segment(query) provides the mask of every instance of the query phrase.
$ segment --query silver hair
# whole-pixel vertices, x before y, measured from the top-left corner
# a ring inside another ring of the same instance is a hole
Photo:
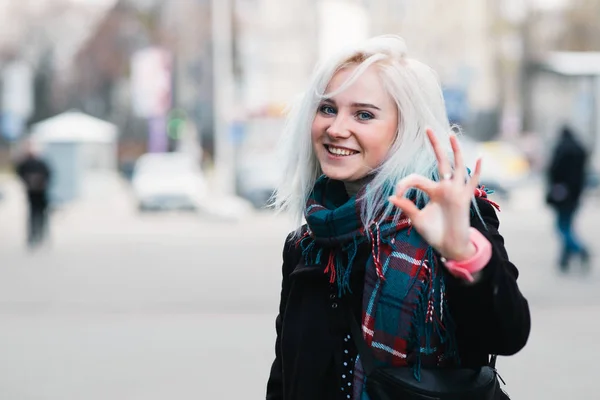
[[[342,51],[325,60],[315,70],[306,91],[299,96],[289,109],[280,147],[283,167],[282,179],[272,199],[272,205],[277,210],[290,212],[299,225],[302,221],[306,202],[317,179],[322,173],[311,142],[311,126],[321,101],[347,89],[369,66],[376,66],[381,80],[398,107],[399,121],[395,140],[384,162],[371,173],[370,189],[361,212],[361,218],[365,227],[369,227],[376,218],[399,217],[399,212],[386,200],[399,180],[414,173],[437,180],[437,161],[426,134],[426,128],[432,128],[447,153],[451,154],[449,136],[459,132],[448,121],[443,95],[437,74],[428,66],[414,59],[408,58],[406,44],[400,36],[386,35],[372,38]],[[327,86],[335,73],[349,66],[358,66],[343,85],[334,93],[325,93]],[[416,196],[417,204],[422,207],[428,200],[424,192],[414,190],[406,194]]]

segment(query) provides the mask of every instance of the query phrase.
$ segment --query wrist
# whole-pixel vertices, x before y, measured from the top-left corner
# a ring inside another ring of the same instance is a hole
[[[448,252],[448,254],[440,254],[444,259],[451,260],[457,262],[468,260],[475,256],[477,252],[477,248],[472,239],[470,237],[468,243],[462,251],[456,251]]]
[[[472,283],[475,281],[476,274],[484,268],[490,260],[492,253],[492,245],[480,232],[473,228],[470,228],[470,242],[474,245],[475,253],[469,258],[461,260],[452,259],[447,261],[443,256],[441,260],[444,264],[447,270],[454,276],[465,280]]]

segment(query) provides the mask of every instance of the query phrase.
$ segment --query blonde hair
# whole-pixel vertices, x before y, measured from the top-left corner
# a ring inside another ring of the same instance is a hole
[[[321,101],[346,89],[370,66],[376,66],[383,84],[397,105],[399,119],[396,138],[384,162],[373,172],[369,190],[361,212],[362,221],[366,228],[373,223],[375,218],[399,217],[398,210],[387,201],[397,182],[410,174],[415,173],[437,180],[437,161],[426,134],[426,128],[432,128],[442,145],[450,153],[449,136],[455,133],[448,120],[441,88],[437,75],[430,67],[414,59],[408,58],[406,44],[400,36],[386,35],[372,38],[335,54],[317,66],[307,88],[290,107],[280,147],[284,169],[281,181],[274,195],[272,204],[278,211],[289,211],[299,224],[302,220],[306,202],[317,179],[322,173],[311,142],[311,126]],[[335,73],[349,66],[356,66],[355,70],[343,85],[334,93],[325,93],[327,86]],[[412,191],[407,195],[416,195],[417,205],[422,206],[429,200],[422,191]]]

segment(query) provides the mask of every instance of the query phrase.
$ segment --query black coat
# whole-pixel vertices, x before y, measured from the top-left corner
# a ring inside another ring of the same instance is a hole
[[[304,265],[300,252],[288,236],[283,251],[283,278],[279,314],[276,320],[277,337],[275,350],[276,356],[267,385],[266,400],[332,400],[337,398],[341,373],[342,336],[349,331],[347,319],[344,315],[345,302],[337,297],[322,269]],[[513,355],[525,346],[530,330],[530,317],[528,302],[522,295],[517,284],[518,271],[508,258],[502,237],[498,232],[499,223],[494,208],[487,202],[478,199],[478,207],[487,226],[487,231],[476,215],[472,218],[472,226],[482,232],[493,245],[492,257],[475,284],[469,285],[447,274],[446,280],[448,305],[457,327],[456,336],[462,367],[487,365],[489,354]],[[351,282],[352,291],[356,296],[350,304],[358,320],[360,320],[362,289],[365,262],[369,255],[369,248],[361,248],[355,260]]]
[[[16,171],[26,188],[29,202],[33,207],[42,208],[46,207],[48,199],[47,198],[47,193],[51,176],[51,172],[46,162],[36,157],[28,157],[19,162],[16,167]]]
[[[586,177],[587,153],[583,146],[578,142],[573,134],[568,128],[564,128],[554,150],[548,170],[548,175],[549,191],[547,197],[547,202],[554,207],[563,208],[569,208],[577,206],[585,186]]]

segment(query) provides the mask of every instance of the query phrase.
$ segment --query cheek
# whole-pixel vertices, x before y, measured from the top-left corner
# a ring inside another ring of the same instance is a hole
[[[322,118],[321,118],[317,115],[313,121],[311,127],[311,139],[313,142],[319,139],[323,135],[324,129]]]
[[[365,144],[368,146],[366,155],[371,163],[378,164],[382,162],[386,156],[388,151],[389,147],[388,143],[381,140],[371,140],[370,143]]]
[[[395,140],[396,134],[396,126],[391,127],[385,126],[381,126],[369,134],[362,136],[362,146],[366,153],[367,158],[369,158],[371,162],[377,164],[383,162]]]

